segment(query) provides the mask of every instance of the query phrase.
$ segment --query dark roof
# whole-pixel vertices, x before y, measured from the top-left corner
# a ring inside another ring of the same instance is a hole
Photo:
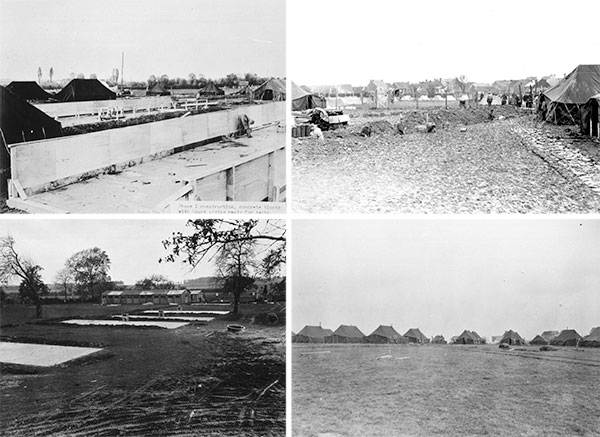
[[[420,328],[410,328],[404,335],[404,337],[411,338],[415,338],[421,341],[426,341],[428,338],[418,329]]]
[[[500,342],[501,343],[508,342],[513,343],[518,342],[525,343],[525,341],[517,332],[510,330],[505,332]]]
[[[271,78],[266,81],[254,90],[254,99],[265,100],[265,99],[272,100],[277,100],[275,101],[285,100],[286,94],[286,84],[284,80],[279,79],[275,78]]]
[[[535,336],[530,342],[532,344],[548,344],[548,340],[547,340],[543,337],[540,335]]]
[[[341,325],[332,333],[340,337],[355,338],[362,338],[366,336],[361,332],[359,328],[353,325]]]
[[[319,339],[323,341],[324,337],[334,334],[331,330],[322,328],[321,326],[314,326],[306,325],[296,336],[303,336],[314,339]]]
[[[12,81],[6,88],[21,98],[26,100],[43,101],[48,100],[52,98],[52,96],[40,87],[36,82],[32,81]]]
[[[369,336],[377,335],[380,336],[390,339],[397,339],[401,337],[401,335],[391,326],[380,325],[376,330],[372,332]]]
[[[184,287],[191,289],[201,289],[207,291],[215,290],[216,291],[221,291],[223,288],[223,279],[215,277],[201,277],[184,281]]]
[[[553,102],[571,104],[584,104],[594,95],[600,93],[600,65],[580,65],[555,86],[544,92],[544,95]]]
[[[0,126],[7,144],[19,143],[24,141],[23,136],[28,141],[57,137],[62,135],[62,128],[61,123],[53,119],[45,113],[10,91],[4,87],[0,87]]]
[[[164,88],[161,84],[157,83],[152,88],[147,91],[146,90],[146,95],[149,96],[157,95],[159,96],[170,95],[170,92]]]
[[[564,343],[570,341],[577,340],[582,338],[575,330],[571,329],[568,329],[561,331],[561,333],[550,342],[553,344],[559,344]]]
[[[225,93],[221,88],[217,87],[215,83],[211,81],[209,81],[204,87],[199,90],[199,94],[204,95],[224,95]]]
[[[593,328],[590,332],[590,334],[585,337],[584,338],[585,341],[600,341],[600,327],[595,327],[597,328]]]
[[[544,331],[541,335],[542,337],[548,341],[549,341],[554,338],[559,334],[559,331]]]
[[[58,93],[53,98],[59,101],[82,101],[107,100],[116,99],[116,93],[113,92],[96,79],[73,79]]]

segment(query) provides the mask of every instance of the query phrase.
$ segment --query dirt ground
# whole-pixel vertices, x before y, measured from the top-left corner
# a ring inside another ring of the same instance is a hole
[[[101,307],[86,305],[49,305],[45,307],[46,319],[31,322],[27,308],[19,310],[24,317],[20,324],[6,315],[17,307],[2,309],[2,340],[101,347],[103,351],[83,359],[48,368],[2,365],[0,380],[2,392],[2,413],[0,427],[4,436],[53,435],[78,436],[212,435],[268,436],[285,434],[285,316],[281,306],[245,304],[241,306],[242,317],[234,321],[247,327],[242,334],[227,333],[228,316],[222,316],[207,324],[192,324],[176,330],[102,327],[80,327],[63,325],[58,322],[77,313],[82,317],[105,317],[112,313],[132,312],[132,307]],[[262,314],[274,311],[282,316],[276,327],[258,324]]]
[[[542,352],[536,347],[518,348],[532,350],[503,352],[495,345],[484,346],[440,345],[411,346],[363,345],[293,345],[292,356],[292,427],[294,436],[318,437],[414,435],[501,435],[505,436],[574,435],[598,435],[600,428],[600,398],[596,395],[600,389],[600,349],[575,350],[566,347],[554,352]],[[331,353],[310,354],[306,352],[322,352],[327,350]],[[377,359],[390,354],[390,359]]]
[[[586,213],[600,212],[600,142],[578,135],[576,126],[562,127],[537,122],[532,111],[505,106],[494,106],[494,120],[489,121],[489,108],[470,109],[390,110],[385,111],[369,110],[357,112],[348,127],[326,132],[324,143],[312,137],[293,139],[292,193],[294,212],[413,213]],[[418,132],[428,122],[437,126],[433,133]],[[360,136],[364,126],[370,126],[371,136]],[[404,135],[398,133],[398,125],[403,129]]]

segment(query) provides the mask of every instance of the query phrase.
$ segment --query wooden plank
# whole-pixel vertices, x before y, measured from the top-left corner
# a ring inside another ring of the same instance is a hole
[[[12,184],[14,188],[17,192],[18,196],[19,197],[23,200],[27,200],[28,197],[20,182],[16,179],[12,179]]]
[[[165,199],[158,204],[153,210],[159,211],[163,211],[168,208],[171,203],[177,200],[186,195],[193,190],[193,184],[188,183],[170,195]]]

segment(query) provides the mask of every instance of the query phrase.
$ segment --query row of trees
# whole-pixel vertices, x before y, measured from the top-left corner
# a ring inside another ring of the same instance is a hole
[[[94,248],[79,251],[66,260],[65,266],[57,275],[58,282],[65,286],[65,295],[68,284],[74,283],[83,300],[94,299],[98,298],[102,292],[111,286],[110,276],[108,274],[110,267],[110,260],[106,252],[94,246]],[[10,235],[0,239],[0,282],[5,283],[16,278],[20,280],[19,291],[22,302],[36,305],[36,315],[40,318],[42,311],[42,301],[41,297],[49,293],[49,286],[43,282],[41,275],[43,268],[29,257],[21,255],[15,248],[15,239]]]

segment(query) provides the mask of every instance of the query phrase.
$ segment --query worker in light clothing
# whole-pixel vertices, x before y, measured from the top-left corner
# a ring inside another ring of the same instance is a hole
[[[240,136],[247,135],[248,139],[252,137],[251,133],[252,131],[251,125],[255,123],[247,114],[243,114],[238,117],[238,136]]]

